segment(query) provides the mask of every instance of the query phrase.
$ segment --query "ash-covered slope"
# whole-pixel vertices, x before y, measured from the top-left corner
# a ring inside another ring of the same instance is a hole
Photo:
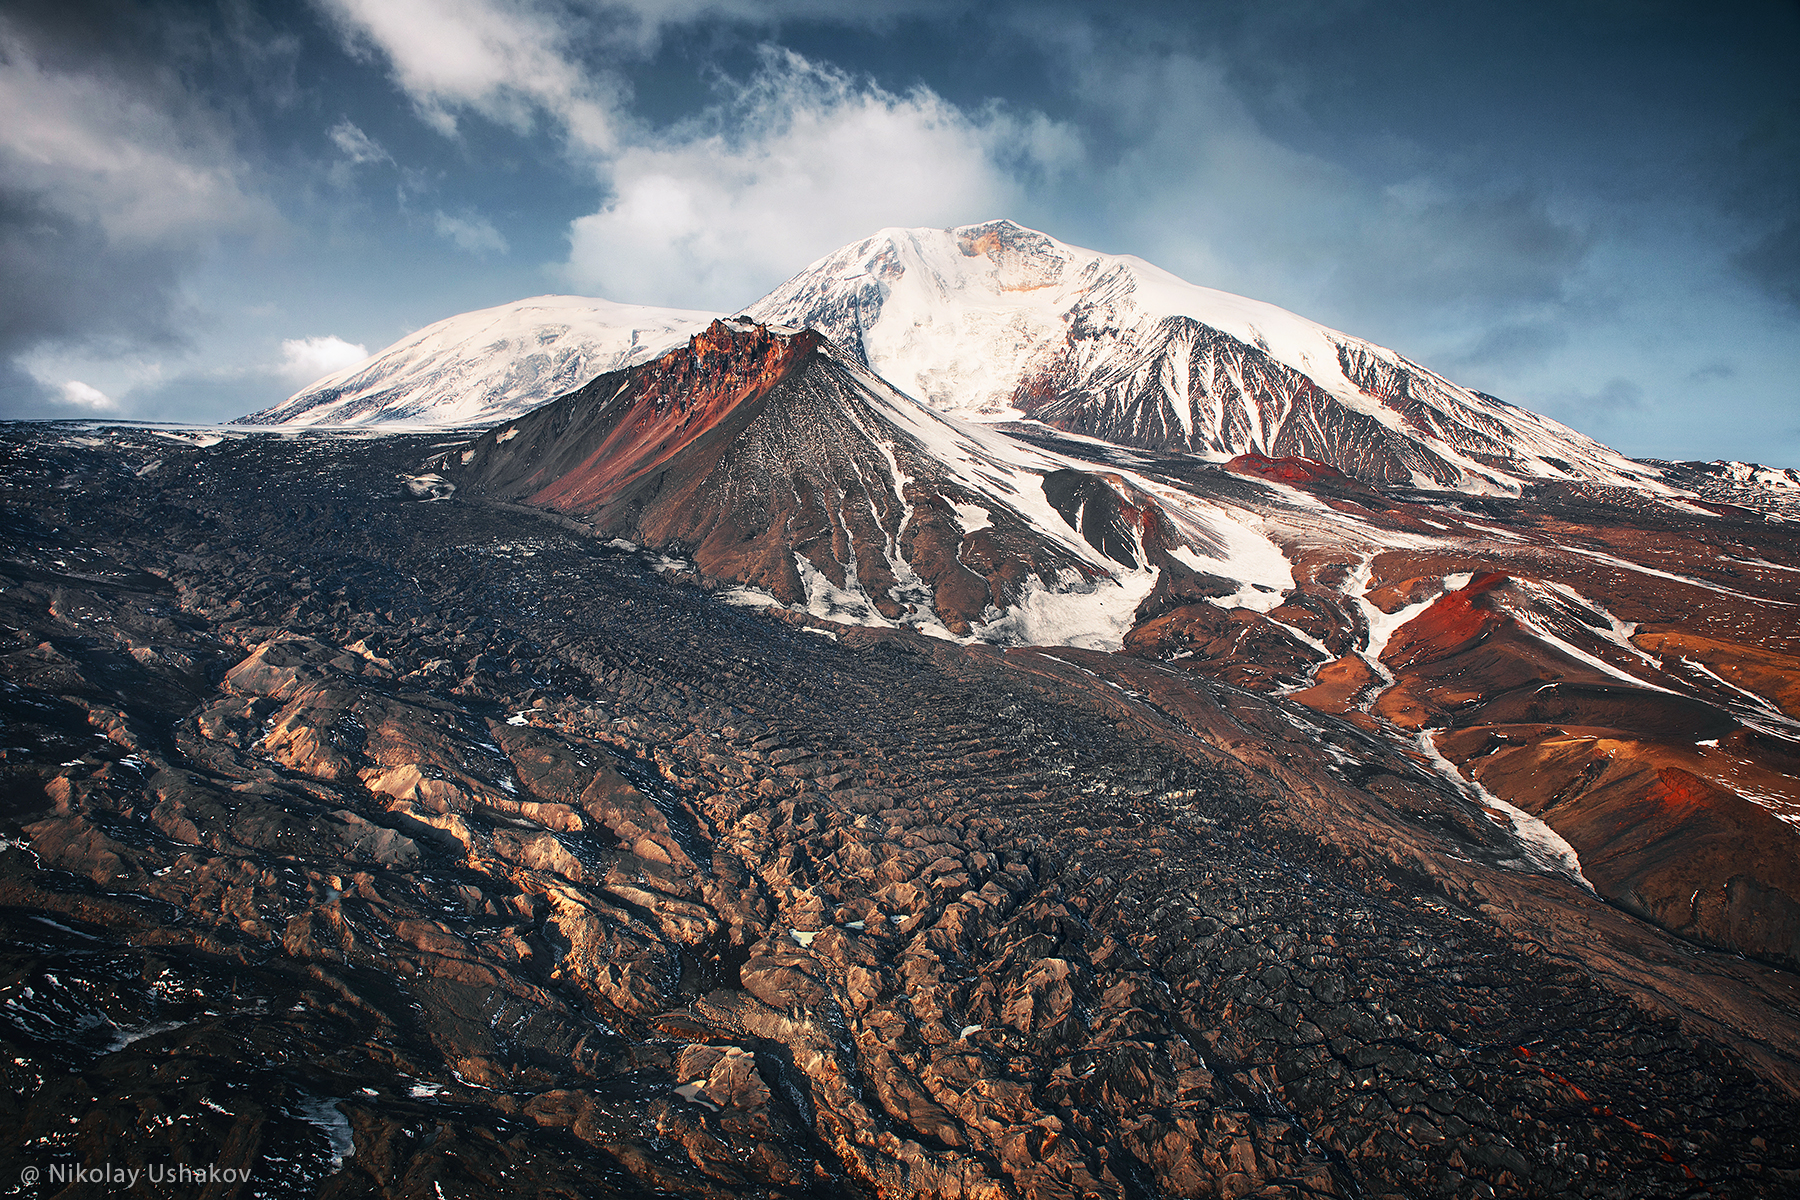
[[[445,466],[466,492],[561,512],[600,534],[689,555],[703,577],[744,586],[763,598],[864,624],[910,624],[953,636],[1117,647],[1152,588],[1225,596],[1251,586],[1240,579],[1203,573],[1207,563],[1223,566],[1248,535],[1219,514],[1184,513],[1174,518],[1126,478],[937,414],[892,389],[815,332],[723,320],[651,364],[603,376],[579,391],[493,430]],[[1267,554],[1242,556],[1238,575],[1286,562],[1266,544]]]
[[[1247,453],[1311,458],[1369,482],[1516,493],[1524,479],[1574,479],[1645,486],[1655,472],[1554,421],[1452,383],[1393,352],[1260,302],[1193,285],[1134,257],[1096,254],[1002,220],[953,229],[889,229],[817,262],[747,310],[756,319],[818,328],[903,390],[940,410],[987,421],[1024,417],[1124,445],[1224,457]]]
[[[405,423],[436,425],[483,424],[525,412],[605,372],[645,361],[681,342],[711,319],[712,314],[614,303],[606,300],[569,296],[542,296],[448,318],[417,331],[368,359],[317,381],[275,407],[241,418],[239,423],[295,425]]]

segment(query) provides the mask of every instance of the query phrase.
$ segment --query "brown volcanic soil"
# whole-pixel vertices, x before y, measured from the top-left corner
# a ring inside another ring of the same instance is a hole
[[[1793,974],[1679,941],[1558,879],[1507,867],[1511,841],[1436,776],[1357,727],[1157,663],[1092,651],[967,649],[887,631],[812,628],[728,607],[553,525],[480,505],[400,501],[393,481],[436,449],[430,438],[243,437],[202,450],[151,434],[10,426],[2,431],[5,835],[0,858],[2,1171],[61,1163],[243,1167],[267,1195],[1485,1196],[1786,1195],[1800,1185],[1800,1021]]]
[[[1783,528],[1738,510],[1690,520],[1661,506],[1605,495],[1555,494],[1534,503],[1483,501],[1485,520],[1464,521],[1464,532],[1516,530],[1450,551],[1391,551],[1374,556],[1368,599],[1385,611],[1430,602],[1391,636],[1380,662],[1395,677],[1390,685],[1355,655],[1327,664],[1293,698],[1399,740],[1432,728],[1434,744],[1471,779],[1547,822],[1577,849],[1591,882],[1609,899],[1688,937],[1792,966],[1800,962],[1800,841],[1792,824],[1776,818],[1800,813],[1800,727],[1787,717],[1800,667],[1791,650],[1797,618],[1786,570],[1746,559],[1800,560]],[[1636,655],[1593,631],[1607,621],[1543,588],[1563,584],[1627,622]],[[1521,611],[1593,657],[1579,658],[1514,617]],[[1473,572],[1462,589],[1437,596],[1445,574]],[[1650,568],[1637,571],[1595,556],[1613,556]]]
[[[669,462],[696,439],[711,432],[742,402],[763,393],[780,381],[823,340],[811,330],[786,339],[761,326],[739,335],[717,321],[710,328],[650,366],[653,370],[636,376],[634,386],[606,401],[606,406],[626,408],[630,417],[611,426],[601,444],[570,470],[544,464],[524,486],[542,485],[528,496],[529,502],[568,511],[591,511],[625,492],[646,475]]]
[[[1146,475],[1262,513],[1293,567],[1297,589],[1267,614],[1206,603],[1140,610],[1126,650],[1231,684],[1279,694],[1355,725],[1424,762],[1422,735],[1464,776],[1548,823],[1595,869],[1589,876],[1607,898],[1692,939],[1795,967],[1800,937],[1800,759],[1800,598],[1800,543],[1793,526],[1742,506],[1663,502],[1615,489],[1545,484],[1519,500],[1375,488],[1322,471],[1311,460],[1246,458],[1219,466],[1138,455],[1132,466]],[[1382,613],[1415,606],[1373,665],[1357,592]],[[1016,426],[1016,435],[1065,452],[1085,452],[1038,430]],[[1691,773],[1697,786],[1670,790],[1667,770]],[[1469,583],[1444,595],[1446,577],[1463,574]]]

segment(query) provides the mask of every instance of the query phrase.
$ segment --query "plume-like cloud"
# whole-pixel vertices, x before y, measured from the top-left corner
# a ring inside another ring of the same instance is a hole
[[[359,165],[380,162],[393,162],[392,157],[383,147],[347,118],[343,118],[330,129],[328,136],[350,163]]]
[[[439,211],[434,214],[433,226],[436,233],[452,242],[460,249],[470,254],[506,253],[509,248],[507,240],[486,217],[471,213],[458,217]]]
[[[284,340],[281,344],[282,357],[277,369],[278,373],[294,384],[304,385],[368,358],[368,352],[364,345],[352,343],[331,335]]]
[[[1080,156],[1074,133],[1035,114],[1019,118],[995,107],[971,114],[922,87],[899,95],[788,52],[768,51],[761,70],[706,115],[665,136],[622,151],[609,171],[613,197],[600,211],[573,222],[567,274],[574,285],[624,300],[730,308],[744,306],[801,265],[888,225],[954,225],[1014,211],[1024,197],[1028,180],[1064,169]]]
[[[575,151],[602,155],[615,149],[621,93],[615,79],[582,65],[570,43],[586,23],[569,11],[521,0],[319,0],[352,47],[378,52],[390,62],[393,76],[424,120],[446,135],[456,135],[460,110],[467,110],[524,132],[544,113],[560,125]]]
[[[115,69],[107,58],[47,52],[24,26],[0,19],[0,192],[0,360],[8,363],[10,384],[0,391],[0,414],[97,405],[87,393],[42,385],[21,363],[22,356],[48,346],[114,352],[183,343],[192,315],[180,282],[222,234],[273,224],[275,211],[246,181],[248,170],[233,146],[227,123],[176,84]]]

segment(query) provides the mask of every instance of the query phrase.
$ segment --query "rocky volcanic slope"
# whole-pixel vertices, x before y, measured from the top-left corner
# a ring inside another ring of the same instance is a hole
[[[1133,613],[1121,644],[1125,653],[1294,701],[1351,722],[1442,775],[1552,859],[1578,855],[1588,882],[1609,899],[1684,936],[1791,967],[1800,961],[1800,608],[1792,580],[1800,568],[1800,539],[1781,515],[1783,496],[1740,493],[1736,504],[1595,486],[1539,483],[1518,499],[1369,486],[1314,461],[1243,456],[1223,465],[1073,441],[1032,425],[1012,426],[1012,433],[1063,456],[1087,455],[1092,476],[1111,469],[1141,503],[1120,509],[1145,535],[1206,510],[1277,549],[1281,569],[1228,596],[1164,569]],[[1215,569],[1240,572],[1241,541]]]
[[[706,581],[745,585],[764,603],[798,604],[871,625],[915,625],[946,636],[997,635],[1021,624],[1040,636],[1020,640],[1061,641],[1064,637],[1030,628],[1034,593],[1063,592],[1080,617],[1062,623],[1113,645],[1156,568],[1193,577],[1169,552],[1188,543],[1172,526],[1144,538],[1124,518],[1150,502],[1118,479],[1083,472],[1078,461],[1045,454],[988,429],[946,419],[888,387],[814,333],[723,320],[652,363],[606,376],[516,421],[497,426],[460,453],[442,456],[444,474],[470,493],[561,514],[588,533],[688,554]],[[1238,584],[1217,579],[1218,594],[1230,594]]]
[[[1225,464],[1065,438],[1037,424],[974,426],[938,415],[889,388],[816,334],[730,320],[646,365],[611,374],[434,460],[467,493],[559,515],[573,530],[689,559],[703,587],[836,620],[1002,644],[1070,644],[1118,651],[1296,702],[1351,722],[1438,774],[1532,846],[1539,862],[1561,863],[1610,900],[1683,936],[1790,967],[1800,964],[1800,606],[1792,592],[1800,545],[1778,511],[1597,485],[1537,482],[1517,499],[1369,485],[1314,460],[1243,455]]]
[[[464,501],[406,502],[395,483],[444,446],[427,436],[198,438],[49,426],[6,426],[0,455],[6,848],[0,851],[0,1032],[7,1178],[29,1166],[214,1164],[254,1173],[241,1195],[585,1195],[1780,1196],[1800,1187],[1800,1020],[1792,973],[1680,941],[1523,862],[1513,836],[1376,731],[1161,661],[1066,648],[1001,650],[736,608],[552,524]]]

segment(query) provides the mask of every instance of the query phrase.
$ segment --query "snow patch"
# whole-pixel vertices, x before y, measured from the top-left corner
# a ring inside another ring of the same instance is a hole
[[[1030,578],[1020,602],[989,623],[976,627],[979,639],[1007,645],[1065,645],[1079,648],[1110,651],[1122,650],[1124,637],[1131,627],[1135,611],[1154,586],[1159,572],[1151,570],[1124,572],[1117,579],[1083,580],[1077,571],[1067,570],[1057,581],[1057,591],[1044,586],[1036,576]]]
[[[322,1130],[328,1139],[333,1170],[341,1169],[345,1159],[354,1155],[354,1141],[349,1120],[338,1106],[338,1101],[330,1098],[309,1097],[302,1098],[298,1105],[301,1118]]]
[[[706,1085],[707,1080],[698,1080],[678,1086],[673,1089],[675,1095],[691,1103],[697,1104],[715,1112],[721,1111],[720,1106],[700,1094]]]
[[[1497,797],[1476,780],[1466,779],[1452,762],[1441,753],[1433,738],[1444,730],[1424,730],[1418,735],[1417,745],[1434,769],[1468,798],[1507,817],[1527,859],[1540,870],[1565,876],[1592,893],[1595,889],[1582,872],[1577,852],[1562,836],[1540,819]]]
[[[414,499],[429,502],[446,500],[452,497],[456,489],[455,485],[439,474],[429,473],[420,475],[402,477],[402,485],[407,494]]]
[[[868,595],[852,575],[846,574],[846,583],[852,586],[840,588],[815,567],[807,556],[794,552],[793,558],[807,596],[804,610],[816,617],[867,626],[890,627],[894,624],[881,615]]]
[[[1242,608],[1264,614],[1278,607],[1296,585],[1292,562],[1274,541],[1249,523],[1255,518],[1194,496],[1146,483],[1143,488],[1159,502],[1186,544],[1170,548],[1170,555],[1197,572],[1219,576],[1239,582],[1238,592],[1211,601],[1226,609]]]
[[[116,1052],[137,1041],[142,1039],[182,1028],[185,1022],[159,1022],[148,1024],[131,1030],[119,1030],[107,1048],[106,1053]]]
[[[1431,606],[1442,593],[1403,607],[1390,614],[1383,611],[1367,599],[1366,593],[1371,589],[1373,572],[1374,555],[1368,555],[1346,583],[1346,595],[1359,605],[1369,627],[1368,640],[1361,654],[1369,664],[1390,686],[1394,679],[1380,660],[1393,633]]]
[[[991,514],[988,510],[979,506],[951,501],[951,505],[961,526],[965,536],[992,526]]]
[[[217,445],[226,440],[224,436],[218,434],[171,430],[152,429],[150,432],[156,435],[203,449]]]
[[[780,601],[768,592],[746,586],[742,586],[723,590],[716,595],[723,602],[734,606],[752,608],[784,607]]]

